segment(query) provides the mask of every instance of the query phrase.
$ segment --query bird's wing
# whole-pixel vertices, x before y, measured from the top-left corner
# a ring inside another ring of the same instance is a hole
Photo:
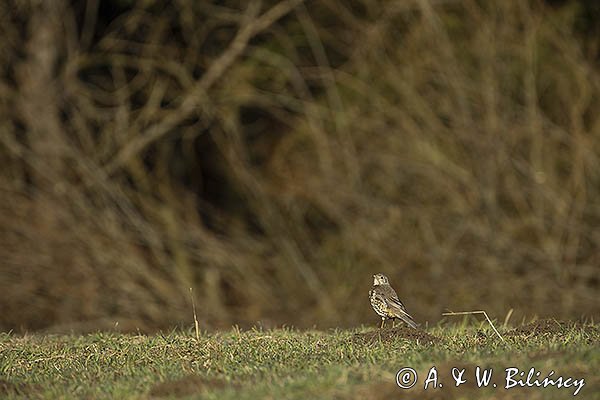
[[[386,299],[386,303],[389,309],[393,312],[394,316],[402,320],[407,324],[413,328],[417,328],[417,325],[410,314],[408,314],[404,306],[400,300],[396,298],[389,297]]]
[[[399,298],[395,290],[390,286],[389,288],[390,290],[390,297],[399,303],[404,310],[405,308],[405,307]]]
[[[391,297],[393,300],[394,301],[398,303],[402,308],[403,309],[405,310],[405,306],[404,305],[399,298],[396,293],[392,288],[393,294]]]
[[[390,299],[390,301],[395,303],[401,307],[401,309],[405,311],[405,307],[401,301],[400,300],[396,292],[391,286],[387,285],[385,286],[381,286],[381,290],[384,294],[386,298]]]

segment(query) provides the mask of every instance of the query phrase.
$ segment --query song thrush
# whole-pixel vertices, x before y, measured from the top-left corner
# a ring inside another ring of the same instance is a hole
[[[401,301],[400,301],[396,292],[390,285],[388,279],[385,275],[379,273],[372,276],[374,280],[372,289],[369,292],[370,301],[373,309],[382,319],[381,327],[383,329],[386,319],[399,319],[411,327],[416,329],[417,325],[412,318],[407,312],[405,307]]]

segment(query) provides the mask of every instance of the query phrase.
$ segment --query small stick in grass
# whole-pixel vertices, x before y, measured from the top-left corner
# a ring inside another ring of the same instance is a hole
[[[504,328],[506,328],[511,317],[513,312],[513,311],[512,307],[507,314],[504,321]]]
[[[505,342],[504,338],[502,337],[493,324],[491,320],[485,311],[481,310],[479,311],[457,312],[450,312],[444,313],[441,315],[446,316],[466,315],[477,314],[483,314],[494,331],[500,339],[504,342]]]
[[[195,302],[193,294],[193,290],[190,286],[190,295],[192,303],[193,308],[193,312],[194,322],[195,332],[196,340],[199,341],[199,324],[197,318],[195,306]]]

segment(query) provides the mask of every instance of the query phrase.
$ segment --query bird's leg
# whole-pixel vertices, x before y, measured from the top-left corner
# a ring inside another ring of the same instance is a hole
[[[385,321],[385,317],[382,317],[382,322],[380,328],[381,329],[385,328],[384,327]]]
[[[395,328],[395,319],[392,319],[392,328]]]

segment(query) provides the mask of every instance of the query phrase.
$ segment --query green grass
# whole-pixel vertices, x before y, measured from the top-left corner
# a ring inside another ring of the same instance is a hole
[[[193,333],[177,331],[152,336],[99,333],[82,336],[57,336],[0,334],[0,398],[128,398],[137,399],[160,398],[252,399],[256,398],[293,399],[328,398],[345,399],[424,398],[429,399],[472,398],[490,398],[565,399],[573,397],[574,388],[546,388],[504,389],[505,368],[514,367],[527,371],[532,367],[541,372],[540,380],[553,370],[557,376],[585,379],[585,384],[577,398],[600,398],[600,384],[600,326],[543,321],[514,330],[501,330],[506,342],[501,341],[487,325],[474,326],[434,327],[427,332],[440,339],[432,344],[405,328],[384,330],[382,334],[371,328],[360,328],[355,330],[299,331],[287,329],[202,333],[198,342]],[[396,371],[407,366],[415,368],[419,375],[418,385],[409,390],[402,390],[395,385]],[[475,366],[494,369],[493,381],[499,388],[480,389],[473,386]],[[423,390],[423,380],[433,365],[444,388]],[[453,367],[466,368],[467,383],[455,389],[450,371]]]

